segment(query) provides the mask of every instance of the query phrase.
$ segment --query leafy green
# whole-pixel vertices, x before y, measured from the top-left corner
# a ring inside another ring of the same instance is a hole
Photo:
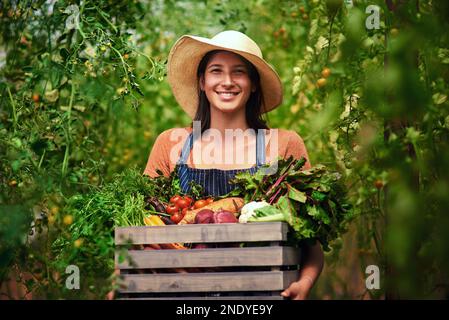
[[[293,200],[295,200],[299,202],[304,203],[307,201],[307,197],[305,193],[300,191],[295,188],[290,186],[288,193],[288,197]]]
[[[148,203],[144,200],[151,195],[162,202],[168,202],[170,197],[176,193],[181,194],[178,175],[174,172],[168,177],[161,175],[151,179],[147,176],[142,175],[141,170],[134,167],[114,175],[111,181],[100,187],[93,187],[87,192],[83,194],[77,194],[67,199],[66,205],[63,209],[64,216],[73,216],[73,222],[66,227],[68,232],[60,232],[51,246],[55,259],[52,263],[56,270],[63,271],[67,264],[76,264],[87,274],[95,275],[99,278],[106,279],[114,272],[114,228],[122,226],[142,226],[144,217],[149,214]],[[77,248],[73,244],[77,241],[83,241]],[[202,192],[199,187],[195,185],[195,192]],[[95,257],[95,263],[92,263],[92,257]]]
[[[236,188],[231,195],[244,197],[246,201],[267,201],[271,205],[255,210],[255,215],[248,219],[249,222],[259,222],[282,221],[289,223],[296,242],[316,239],[320,241],[326,251],[330,250],[329,243],[342,235],[346,230],[347,223],[353,218],[352,206],[347,199],[347,192],[341,175],[337,172],[330,171],[323,165],[319,165],[307,170],[301,170],[305,163],[305,158],[297,159],[291,157],[287,159],[279,158],[277,174],[268,175],[264,173],[267,166],[262,167],[253,175],[247,172],[239,173],[232,181]]]

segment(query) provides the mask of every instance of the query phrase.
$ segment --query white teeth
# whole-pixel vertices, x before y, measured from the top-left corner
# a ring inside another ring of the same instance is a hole
[[[238,92],[234,93],[235,92],[217,92],[217,94],[224,96],[228,96],[226,97],[238,95]]]

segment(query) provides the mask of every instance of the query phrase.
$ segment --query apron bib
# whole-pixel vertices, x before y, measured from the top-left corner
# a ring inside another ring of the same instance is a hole
[[[193,137],[193,133],[190,133],[183,146],[180,158],[177,163],[178,167],[178,174],[180,178],[180,182],[182,191],[189,194],[190,188],[189,182],[194,181],[202,186],[204,191],[207,196],[222,196],[232,191],[235,187],[228,182],[234,178],[237,173],[244,172],[249,172],[253,174],[263,165],[265,164],[265,129],[262,130],[257,130],[256,145],[256,166],[245,169],[226,170],[220,169],[208,169],[192,168],[187,165],[187,161],[194,142]]]

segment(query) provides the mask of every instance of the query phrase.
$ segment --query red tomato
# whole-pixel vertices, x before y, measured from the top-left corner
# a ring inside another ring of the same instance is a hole
[[[181,196],[177,195],[176,195],[172,197],[171,196],[170,203],[175,204],[181,199]]]
[[[197,200],[194,205],[195,210],[196,209],[201,208],[207,205],[207,202],[204,200]]]
[[[188,203],[189,208],[192,204],[193,202],[193,199],[192,198],[188,196],[185,196],[182,198],[188,202]]]
[[[182,198],[180,198],[176,203],[177,206],[181,209],[183,209],[189,207],[189,202],[186,200]]]
[[[188,209],[189,211],[189,208],[183,208],[182,211],[182,216],[184,217]]]
[[[385,185],[384,184],[382,180],[376,180],[374,183],[374,184],[377,189],[383,189],[381,188]]]
[[[172,215],[178,212],[179,212],[179,207],[176,205],[172,204],[172,205],[167,206],[166,211],[166,213]]]
[[[209,204],[215,201],[214,200],[213,198],[210,198],[206,199],[207,204]]]
[[[181,215],[178,211],[177,213],[173,214],[170,219],[172,219],[170,220],[176,224],[178,224],[183,218],[182,213]]]

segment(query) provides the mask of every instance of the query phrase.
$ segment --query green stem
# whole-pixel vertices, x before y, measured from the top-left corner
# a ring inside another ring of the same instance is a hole
[[[151,74],[153,78],[156,72],[156,65],[152,58],[149,57],[149,56],[142,52],[134,48],[133,50],[137,53],[146,58],[151,64],[151,69],[152,71]]]
[[[332,15],[331,20],[329,33],[328,48],[327,52],[326,65],[328,64],[329,60],[331,44],[332,36],[332,29],[335,18],[337,13],[336,13]]]
[[[116,52],[120,59],[122,63],[122,66],[124,70],[125,74],[127,80],[129,80],[128,72],[126,68],[126,64],[120,52],[115,48],[111,46],[111,49]],[[128,82],[127,83],[128,85]]]
[[[97,7],[95,7],[103,19],[111,26],[115,33],[117,33],[117,29],[116,26],[114,26],[110,20],[105,16],[104,12]]]
[[[80,10],[79,15],[79,25],[77,27],[78,32],[79,32],[83,39],[83,42],[86,37],[84,32],[83,31],[81,27],[81,22],[82,16],[85,6],[85,4],[83,4]]]
[[[73,79],[72,78],[71,90],[71,94],[69,103],[67,128],[67,132],[65,132],[66,136],[66,147],[64,157],[61,174],[62,174],[62,177],[65,177],[68,167],[68,162],[70,151],[69,153],[70,147],[70,136],[71,126],[70,122],[71,116],[71,112],[73,104],[74,94],[75,92]]]
[[[165,213],[159,212],[152,210],[145,209],[145,211],[153,214],[160,215],[168,217],[172,216],[170,215]]]
[[[422,179],[422,168],[424,168],[423,162],[420,154],[420,150],[419,150],[416,142],[414,141],[412,141],[412,145],[414,149],[417,160],[418,166],[418,171],[419,187],[419,191],[423,191],[422,188],[423,188]]]
[[[376,231],[376,228],[374,224],[376,222],[371,222],[373,223],[372,228],[372,235],[377,252],[379,256],[382,256],[382,252],[379,241]]]
[[[285,221],[285,219],[284,214],[280,213],[275,214],[266,216],[258,217],[252,217],[248,219],[248,222],[281,222]]]
[[[10,90],[9,86],[7,86],[7,90],[9,95],[10,100],[13,110],[13,125],[14,133],[16,133],[17,122],[17,118],[16,107],[15,103]]]
[[[45,149],[42,155],[38,165],[38,170],[40,170],[42,163],[46,153],[46,149]]]

